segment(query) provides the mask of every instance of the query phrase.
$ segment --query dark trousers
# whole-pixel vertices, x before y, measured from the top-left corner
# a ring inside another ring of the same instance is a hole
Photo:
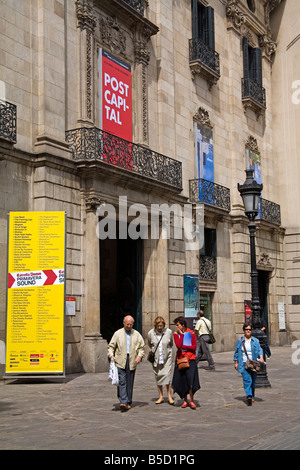
[[[205,356],[205,357],[207,360],[210,367],[214,367],[215,365],[211,354],[209,349],[207,341],[209,340],[209,336],[208,334],[204,334],[200,336],[199,347],[199,351],[197,359],[198,361],[201,360],[201,356]]]
[[[118,367],[119,380],[118,393],[118,397],[121,404],[131,405],[132,401],[133,386],[134,384],[135,370],[130,370],[129,365],[129,355],[127,355],[127,359],[125,369],[120,368]]]

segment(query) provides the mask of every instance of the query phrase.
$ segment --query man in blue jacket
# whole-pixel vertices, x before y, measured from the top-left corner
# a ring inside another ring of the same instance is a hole
[[[248,405],[251,406],[254,401],[255,392],[256,372],[250,371],[250,372],[245,369],[245,365],[248,358],[256,361],[258,360],[264,363],[263,355],[263,351],[257,338],[252,337],[252,329],[251,325],[245,324],[243,325],[244,336],[238,339],[236,344],[234,356],[233,361],[234,359],[235,368],[238,372],[242,374],[243,380],[244,389],[246,394],[247,400]],[[244,347],[246,348],[247,356],[245,352]]]

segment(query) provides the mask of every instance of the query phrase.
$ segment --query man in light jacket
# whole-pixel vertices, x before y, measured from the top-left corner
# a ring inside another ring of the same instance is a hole
[[[114,360],[118,369],[119,378],[118,395],[121,411],[126,411],[131,408],[133,387],[136,367],[141,361],[144,355],[145,344],[143,339],[139,332],[133,329],[134,319],[129,315],[124,318],[123,323],[124,327],[115,332],[108,346],[108,356],[110,360]]]
[[[197,336],[198,347],[197,348],[198,351],[196,359],[198,363],[202,355],[207,359],[208,363],[208,370],[215,370],[215,364],[212,356],[208,346],[209,337],[209,333],[211,330],[211,322],[204,316],[204,312],[200,309],[197,313],[198,319],[197,323],[195,327],[195,332]]]

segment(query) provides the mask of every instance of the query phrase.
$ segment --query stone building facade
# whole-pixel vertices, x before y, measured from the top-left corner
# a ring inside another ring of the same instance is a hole
[[[155,317],[162,314],[169,325],[185,311],[184,276],[196,278],[200,294],[193,311],[201,305],[212,320],[216,341],[214,351],[231,350],[244,322],[247,302],[251,297],[248,223],[236,184],[244,181],[246,167],[252,164],[264,185],[256,238],[261,302],[271,344],[282,344],[299,337],[299,308],[295,304],[298,286],[299,220],[294,227],[290,191],[278,192],[279,183],[289,189],[289,173],[282,172],[277,140],[280,116],[276,98],[280,84],[274,77],[274,70],[281,67],[287,35],[291,45],[298,26],[288,33],[287,22],[278,27],[289,2],[265,0],[29,0],[1,1],[1,51],[0,210],[1,279],[7,278],[7,213],[11,211],[67,211],[66,266],[66,295],[76,297],[76,315],[66,318],[66,372],[96,372],[107,368],[106,348],[113,331],[121,326],[124,313],[134,314],[136,327],[146,337]],[[151,209],[164,204],[166,209],[192,207],[195,227],[198,209],[202,215],[204,242],[200,249],[187,250],[187,239],[175,237],[175,222],[185,217],[182,209],[179,219],[170,211],[170,235],[165,237],[165,222],[161,215],[156,238],[151,236]],[[115,213],[116,238],[99,238],[99,222],[105,218],[109,209]],[[6,286],[0,288],[0,345],[5,343]],[[130,131],[118,113],[126,109],[125,94],[130,88]],[[105,74],[104,67],[115,62],[121,75]],[[107,120],[120,124],[120,133],[107,130]],[[279,324],[278,305],[285,310],[285,325]],[[291,168],[297,153],[297,145],[290,148]],[[130,226],[142,235],[134,239],[128,235]],[[104,87],[109,81],[112,88],[104,94]],[[286,132],[284,145],[289,146],[289,136]],[[125,75],[131,79],[130,86],[125,84]],[[280,103],[287,114],[291,110]],[[276,60],[277,47],[282,53]],[[125,129],[132,137],[124,138]],[[144,218],[137,218],[144,210]],[[298,111],[294,110],[295,123]]]

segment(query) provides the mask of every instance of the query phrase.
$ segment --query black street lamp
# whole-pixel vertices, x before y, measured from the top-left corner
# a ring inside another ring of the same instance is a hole
[[[258,213],[259,201],[263,185],[257,183],[254,179],[254,169],[246,170],[246,180],[243,185],[238,184],[238,189],[242,197],[245,209],[245,213],[249,220],[248,226],[250,235],[250,247],[251,269],[251,303],[253,336],[258,339],[264,352],[264,359],[266,359],[265,348],[267,341],[267,336],[261,328],[262,324],[258,284],[258,274],[256,264],[255,239],[256,225],[254,221]],[[257,376],[256,387],[269,387],[270,385],[267,374],[266,365],[263,364],[260,371]]]

